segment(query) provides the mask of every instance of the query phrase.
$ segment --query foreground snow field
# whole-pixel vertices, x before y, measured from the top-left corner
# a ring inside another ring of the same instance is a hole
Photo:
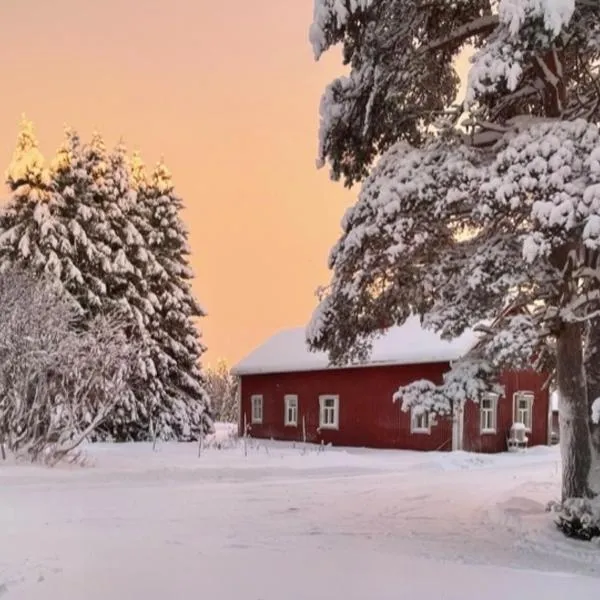
[[[545,600],[597,598],[600,587],[600,546],[566,540],[557,532],[543,506],[559,492],[559,456],[557,448],[536,448],[523,454],[491,456],[324,448],[251,440],[246,457],[241,442],[226,440],[225,449],[205,448],[200,459],[194,445],[162,444],[153,452],[150,444],[90,446],[88,467],[60,467],[52,470],[29,466],[0,465],[0,599],[123,600],[206,597],[217,600],[465,600],[530,599],[533,591]],[[223,427],[217,436],[227,438]]]

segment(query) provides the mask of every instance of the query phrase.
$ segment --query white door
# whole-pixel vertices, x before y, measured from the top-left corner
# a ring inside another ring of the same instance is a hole
[[[463,441],[464,419],[464,407],[461,406],[454,409],[453,421],[452,428],[452,451],[458,451],[463,449]]]

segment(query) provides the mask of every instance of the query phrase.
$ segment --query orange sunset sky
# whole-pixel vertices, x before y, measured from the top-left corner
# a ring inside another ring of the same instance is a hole
[[[337,51],[315,64],[308,38],[314,0],[230,0],[226,3],[212,0],[4,0],[0,1],[0,68],[3,84],[0,96],[0,172],[8,165],[22,112],[34,121],[43,152],[49,156],[61,141],[64,124],[70,124],[86,138],[97,129],[111,145],[122,135],[131,148],[139,148],[149,166],[164,155],[187,207],[185,217],[190,233],[196,293],[210,315],[200,322],[207,348],[204,365],[223,358],[232,364],[278,329],[306,324],[315,305],[314,289],[328,280],[326,257],[338,234],[340,218],[356,194],[329,180],[327,169],[315,170],[319,99],[327,82],[343,71]]]

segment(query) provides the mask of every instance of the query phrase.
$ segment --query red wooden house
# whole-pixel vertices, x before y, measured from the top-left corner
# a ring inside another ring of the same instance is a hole
[[[529,446],[547,444],[550,440],[551,414],[548,390],[543,388],[545,377],[533,371],[505,372],[500,379],[505,391],[502,395],[489,395],[479,404],[468,402],[462,412],[453,419],[406,413],[392,398],[398,387],[420,379],[441,383],[452,362],[462,357],[476,342],[476,334],[469,332],[452,341],[443,340],[434,333],[422,328],[417,318],[411,318],[403,326],[390,328],[375,342],[369,361],[359,366],[338,368],[330,367],[326,354],[309,352],[303,327],[277,333],[242,360],[232,371],[241,381],[240,434],[247,425],[251,437],[352,446],[421,450],[462,450],[480,452],[499,452],[507,449],[507,440],[512,424],[525,424]]]

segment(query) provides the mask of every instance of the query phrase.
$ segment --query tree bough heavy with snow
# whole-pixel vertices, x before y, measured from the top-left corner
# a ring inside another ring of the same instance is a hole
[[[6,182],[11,193],[11,199],[0,214],[0,271],[4,271],[16,264],[29,267],[42,272],[50,272],[57,277],[63,270],[62,255],[69,252],[70,246],[66,239],[67,234],[62,223],[53,216],[58,199],[54,191],[50,174],[44,159],[39,149],[31,121],[23,118],[15,149],[11,163],[6,173]]]
[[[133,176],[137,189],[137,199],[133,208],[132,219],[144,238],[150,259],[146,261],[145,281],[148,287],[148,296],[156,306],[148,325],[151,353],[162,391],[152,414],[153,425],[164,438],[195,439],[213,430],[209,411],[210,401],[205,389],[205,380],[199,363],[205,349],[194,320],[206,315],[190,288],[193,274],[189,264],[188,232],[181,218],[183,203],[175,190],[170,172],[161,160],[148,178],[138,157],[134,157]]]
[[[53,464],[72,454],[84,440],[88,439],[108,416],[122,397],[129,392],[129,375],[136,362],[138,349],[122,334],[123,322],[118,315],[95,317],[85,328],[81,328],[81,314],[77,305],[56,282],[47,276],[40,278],[26,271],[12,269],[0,275],[0,416],[0,446],[16,456]]]
[[[444,385],[427,389],[404,388],[397,393],[405,408],[424,402],[435,411],[446,412],[453,401],[476,400],[499,369],[533,361],[554,373],[560,396],[564,499],[590,496],[590,407],[595,398],[587,398],[595,377],[592,368],[600,291],[599,247],[600,223],[598,115],[600,108],[600,4],[586,0],[481,0],[417,2],[413,0],[317,0],[310,37],[317,57],[339,42],[351,73],[331,83],[322,99],[319,162],[329,162],[334,179],[343,177],[347,185],[363,181],[357,204],[344,216],[342,237],[329,256],[333,277],[307,332],[311,347],[328,351],[334,363],[363,357],[377,332],[416,313],[446,337],[458,336],[466,327],[479,326],[483,336],[470,357],[448,376]],[[470,46],[475,47],[464,102],[453,104],[460,88],[454,59]],[[587,383],[583,374],[586,360],[589,374]]]
[[[205,314],[192,295],[186,231],[180,219],[181,201],[174,193],[170,175],[162,163],[148,182],[139,160],[129,161],[124,145],[120,144],[112,151],[108,151],[101,136],[94,133],[90,142],[84,145],[75,131],[68,129],[51,167],[47,168],[39,151],[31,123],[23,120],[13,160],[6,176],[12,195],[7,206],[0,214],[0,272],[17,266],[52,276],[79,306],[82,327],[86,327],[105,314],[119,313],[125,335],[139,350],[135,366],[130,373],[129,393],[121,396],[93,435],[95,439],[142,440],[158,437],[183,440],[197,439],[212,428],[199,360],[204,349],[193,319]]]

